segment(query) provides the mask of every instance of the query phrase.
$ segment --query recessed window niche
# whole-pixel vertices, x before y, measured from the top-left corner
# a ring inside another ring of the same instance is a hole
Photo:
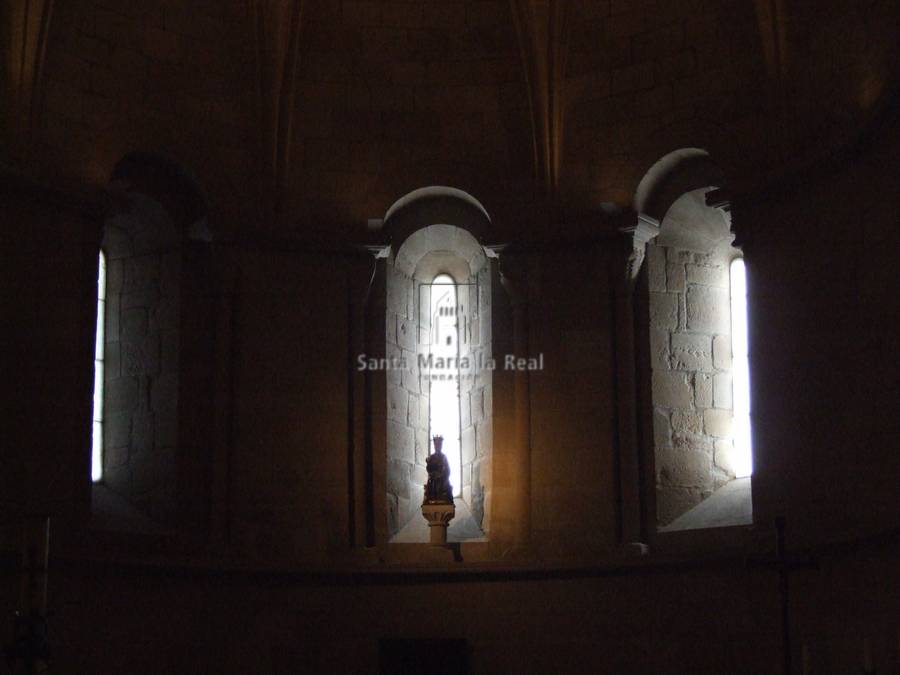
[[[739,524],[742,514],[735,511],[735,504],[750,507],[744,493],[749,494],[749,449],[744,431],[736,440],[736,430],[750,427],[748,414],[735,418],[735,384],[739,385],[738,402],[748,401],[746,365],[735,372],[732,324],[732,262],[742,263],[740,251],[731,246],[730,222],[724,213],[705,204],[706,188],[682,194],[671,206],[661,224],[659,236],[648,244],[647,261],[649,296],[654,442],[656,463],[656,497],[658,525],[672,529],[691,529],[704,526]],[[737,342],[746,346],[746,319],[734,325],[742,333]],[[717,498],[700,512],[690,512],[713,495]],[[741,299],[746,296],[742,286],[738,292]],[[746,348],[740,363],[746,364]],[[739,310],[746,317],[745,304]]]
[[[750,375],[747,333],[746,279],[742,252],[733,246],[730,212],[715,190],[722,185],[721,173],[703,150],[685,149],[669,154],[654,165],[640,185],[634,201],[644,223],[648,223],[644,266],[646,302],[642,302],[649,344],[649,402],[643,410],[653,421],[646,427],[652,436],[647,445],[652,446],[652,482],[655,526],[660,532],[748,524],[752,522],[751,485],[752,459],[749,400]]]
[[[387,260],[386,355],[388,362],[400,366],[387,371],[386,503],[390,542],[399,543],[428,542],[428,527],[420,509],[427,477],[426,458],[433,451],[431,439],[434,435],[444,436],[444,451],[450,462],[457,513],[447,532],[450,542],[484,538],[489,528],[492,427],[491,421],[492,377],[485,364],[491,356],[491,264],[478,240],[467,230],[453,225],[435,224],[413,230]],[[448,199],[475,199],[449,188],[429,188],[450,191]]]

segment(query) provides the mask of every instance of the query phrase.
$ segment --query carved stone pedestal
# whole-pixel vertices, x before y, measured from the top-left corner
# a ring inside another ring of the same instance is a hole
[[[421,508],[423,515],[428,522],[429,526],[430,540],[430,544],[447,544],[447,529],[450,521],[455,515],[455,505],[451,503],[435,503],[437,504],[424,503]]]

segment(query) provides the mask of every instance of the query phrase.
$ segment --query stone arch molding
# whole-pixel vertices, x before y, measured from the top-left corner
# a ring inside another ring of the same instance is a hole
[[[207,201],[196,180],[188,170],[172,160],[152,153],[129,152],[114,167],[107,190],[111,206],[105,222],[102,247],[112,258],[123,257],[172,249],[186,240],[211,242],[212,234],[207,223]]]
[[[648,170],[638,185],[634,197],[634,210],[661,223],[670,207],[685,193],[704,188],[713,189],[724,187],[724,173],[705,150],[697,148],[682,148],[669,153],[653,164]]]
[[[395,202],[388,210],[384,219],[384,228],[396,246],[395,268],[411,278],[446,271],[459,281],[480,271],[486,262],[485,250],[479,240],[491,227],[490,217],[481,203],[471,195],[459,189],[445,186],[431,186],[412,191]],[[459,261],[466,264],[460,267]]]
[[[632,243],[632,251],[628,261],[627,278],[635,279],[643,264],[647,242],[656,239],[657,244],[699,251],[710,251],[724,244],[731,244],[735,237],[731,232],[730,204],[723,197],[724,173],[707,151],[699,148],[682,148],[666,154],[651,166],[638,184],[633,201],[636,220],[634,225],[624,228]]]

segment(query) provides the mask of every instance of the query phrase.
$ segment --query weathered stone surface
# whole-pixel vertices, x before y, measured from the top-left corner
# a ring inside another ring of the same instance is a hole
[[[695,434],[702,434],[703,421],[701,413],[692,411],[676,410],[672,412],[671,423],[673,430],[681,432],[687,432]]]
[[[686,308],[687,328],[692,331],[715,333],[728,333],[730,324],[730,315],[728,295],[726,289],[703,286],[690,286],[687,291]]]
[[[154,375],[160,371],[160,337],[158,333],[149,333],[142,339],[133,340],[125,339],[121,342],[121,368],[125,374],[134,375]]]
[[[672,349],[671,360],[672,368],[676,370],[707,371],[712,369],[712,347],[710,335],[682,333],[673,333],[672,338]]]
[[[386,343],[392,345],[398,345],[397,332],[397,327],[398,317],[396,313],[392,311],[388,311],[386,314],[385,327],[386,325]]]
[[[118,412],[105,415],[103,427],[103,444],[105,449],[127,446],[130,442],[131,426],[131,412]]]
[[[387,447],[388,457],[399,460],[403,460],[409,463],[414,463],[416,459],[415,444],[415,434],[414,429],[406,425],[389,419],[386,426],[387,430]]]
[[[676,448],[658,453],[659,464],[658,468],[660,484],[685,487],[704,487],[709,480],[711,465],[711,460],[708,454],[688,451]]]
[[[649,289],[652,292],[666,292],[666,276],[665,249],[652,244],[647,244],[646,251],[646,258],[645,263],[647,266]]]
[[[132,425],[131,442],[132,450],[137,453],[147,451],[153,449],[154,439],[154,417],[153,413],[146,411],[138,411],[132,415]]]
[[[713,379],[711,374],[703,373],[696,373],[694,377],[695,399],[695,406],[698,408],[707,408],[713,406]]]
[[[715,451],[714,456],[716,465],[731,476],[735,474],[734,466],[736,458],[734,446],[731,440],[726,440],[720,439],[715,442]]]
[[[490,453],[492,441],[492,418],[488,416],[476,426],[476,452],[479,457],[484,457]]]
[[[398,316],[397,319],[396,332],[397,342],[403,349],[414,353],[416,349],[416,325],[412,320]]]
[[[419,408],[418,395],[410,393],[407,409],[408,411],[407,424],[412,427],[418,427],[420,423],[419,416]]]
[[[721,334],[713,336],[713,364],[716,369],[729,370],[732,368],[732,360],[731,339],[730,335],[722,335]]]
[[[683,292],[685,289],[685,266],[678,263],[669,263],[666,267],[666,287],[669,292]]]
[[[656,328],[673,330],[677,328],[678,324],[678,294],[650,292],[650,326]]]
[[[471,417],[473,423],[477,423],[484,419],[484,389],[477,389],[470,393],[471,409]]]
[[[112,470],[122,468],[128,464],[130,457],[130,451],[128,445],[120,446],[112,446],[104,445],[103,453],[104,459],[104,474]]]
[[[651,327],[650,332],[651,365],[654,370],[669,370],[669,331]]]
[[[403,350],[402,355],[405,366],[401,372],[401,386],[408,391],[417,394],[421,392],[421,381],[419,375],[418,359],[416,353]]]
[[[407,462],[390,459],[387,461],[386,474],[387,492],[409,499],[410,495],[409,482],[410,484],[410,471],[411,465]]]
[[[654,408],[653,416],[654,443],[656,448],[661,448],[671,446],[671,429],[669,417],[665,410]]]
[[[476,454],[476,440],[474,427],[463,428],[461,436],[461,455],[463,464],[471,463],[474,459]]]
[[[123,288],[124,276],[124,260],[111,260],[107,257],[106,272],[106,284],[107,298],[111,294],[120,292]]]
[[[108,382],[113,379],[118,378],[121,374],[120,342],[106,342],[104,350],[104,380]]]
[[[121,318],[120,309],[121,305],[119,293],[108,293],[105,305],[104,337],[107,342],[119,341],[120,337]]]
[[[732,414],[730,410],[708,409],[704,411],[704,427],[707,434],[720,438],[730,438],[732,434]]]
[[[695,259],[693,253],[690,251],[673,247],[666,247],[666,257],[669,263],[680,263],[682,264],[691,262]]]
[[[460,423],[462,428],[470,427],[472,423],[470,404],[470,394],[466,392],[461,392],[459,404],[460,412]]]
[[[728,287],[728,277],[727,268],[719,266],[715,266],[687,264],[687,282],[724,288]]]
[[[146,334],[149,326],[148,311],[144,308],[133,308],[122,311],[121,316],[121,337],[133,340],[141,338]]]
[[[699,490],[695,488],[686,488],[666,486],[658,486],[657,491],[657,515],[660,525],[666,525],[683,513],[700,503],[702,497]]]
[[[652,375],[654,402],[658,405],[670,408],[687,408],[691,405],[694,396],[689,374],[682,372],[668,371],[654,371]]]
[[[714,404],[715,408],[730,409],[733,407],[733,390],[732,375],[728,372],[716,373],[714,377]]]
[[[712,452],[714,439],[706,435],[687,432],[678,431],[673,433],[673,447],[683,451],[690,451],[710,455]]]
[[[139,399],[139,387],[137,378],[133,377],[121,377],[111,381],[106,384],[104,397],[106,413],[109,414],[118,411],[130,411],[137,407]]]
[[[408,392],[395,384],[387,383],[387,419],[396,421],[405,425],[408,418]]]
[[[424,467],[430,448],[430,441],[428,437],[428,432],[426,428],[418,428],[414,430],[415,444],[415,463],[420,466]]]

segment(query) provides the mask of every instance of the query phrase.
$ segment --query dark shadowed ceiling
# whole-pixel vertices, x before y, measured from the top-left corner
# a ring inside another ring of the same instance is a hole
[[[491,213],[499,236],[544,220],[587,221],[610,203],[629,207],[639,180],[656,160],[677,148],[704,148],[722,168],[733,187],[750,190],[854,140],[893,89],[897,71],[896,30],[899,10],[896,1],[694,0],[173,0],[8,0],[2,10],[5,107],[2,162],[14,171],[62,189],[80,191],[105,186],[117,161],[132,150],[168,155],[194,173],[207,195],[221,235],[266,232],[282,237],[356,238],[400,196],[420,186],[440,184],[461,188],[477,197]]]

